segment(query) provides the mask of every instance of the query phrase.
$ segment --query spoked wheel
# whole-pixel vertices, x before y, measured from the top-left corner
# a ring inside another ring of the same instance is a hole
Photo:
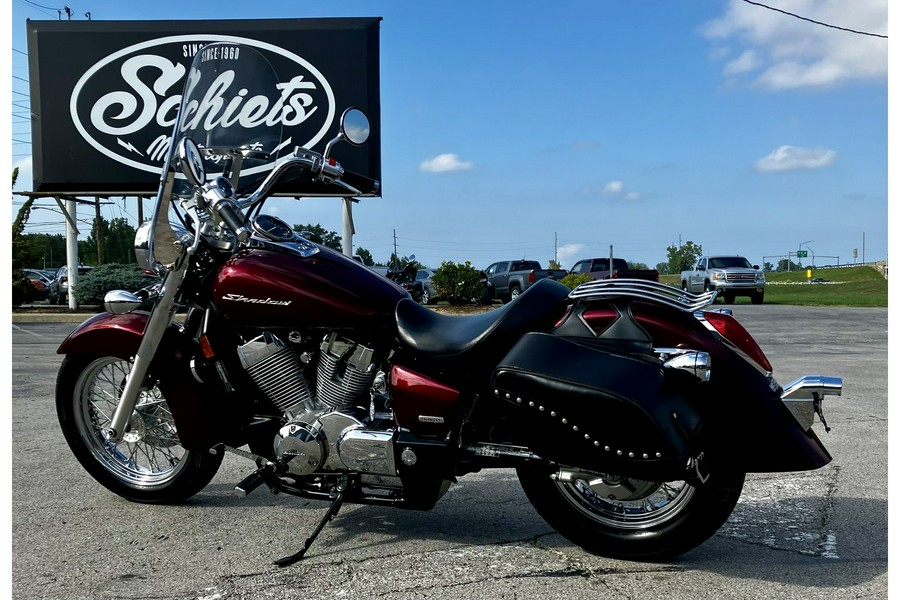
[[[638,560],[663,560],[690,550],[715,534],[731,513],[740,495],[744,479],[744,474],[712,475],[705,484],[695,486],[685,481],[669,482],[652,482],[609,475],[593,475],[581,474],[570,481],[557,481],[547,471],[518,469],[519,480],[527,496],[540,515],[563,536],[590,552],[608,557]]]
[[[129,420],[123,438],[117,443],[110,441],[106,432],[131,367],[130,361],[115,357],[80,357],[66,357],[58,376],[56,398],[58,418],[68,444],[83,467],[99,482],[113,492],[131,501],[147,503],[172,503],[181,501],[200,491],[214,476],[222,460],[222,455],[187,451],[181,446],[171,412],[164,396],[156,385],[142,389],[136,407]]]

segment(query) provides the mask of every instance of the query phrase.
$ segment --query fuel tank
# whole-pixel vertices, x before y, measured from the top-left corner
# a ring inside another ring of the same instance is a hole
[[[400,299],[409,296],[405,290],[358,262],[323,246],[318,246],[319,251],[311,256],[303,256],[291,251],[290,246],[271,245],[265,249],[253,248],[235,254],[219,271],[213,289],[214,302],[223,316],[239,326],[270,327],[378,328],[393,320],[395,306]]]

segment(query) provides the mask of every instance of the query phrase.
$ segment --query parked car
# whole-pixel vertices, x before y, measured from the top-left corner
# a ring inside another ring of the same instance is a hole
[[[422,283],[422,288],[421,295],[419,300],[422,305],[435,304],[439,299],[439,295],[431,280],[436,270],[430,269],[418,269],[416,276],[416,281]]]
[[[67,264],[58,269],[54,278],[49,285],[49,302],[52,304],[64,304],[68,303],[69,276]],[[88,273],[94,267],[88,266],[78,266],[78,276],[81,277]]]
[[[38,293],[40,298],[46,298],[49,294],[49,287],[51,280],[42,270],[36,269],[22,269],[23,273]]]

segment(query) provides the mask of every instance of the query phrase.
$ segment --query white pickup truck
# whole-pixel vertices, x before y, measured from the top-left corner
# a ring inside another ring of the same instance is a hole
[[[716,290],[719,296],[724,298],[726,304],[733,303],[736,296],[749,296],[753,304],[762,304],[764,299],[765,277],[758,265],[753,265],[745,258],[741,256],[704,256],[699,259],[694,269],[681,272],[681,288],[686,291],[696,293],[712,290]]]

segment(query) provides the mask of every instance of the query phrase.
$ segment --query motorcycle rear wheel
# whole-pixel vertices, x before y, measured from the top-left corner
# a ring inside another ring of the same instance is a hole
[[[556,481],[548,472],[519,468],[517,476],[529,500],[542,518],[564,537],[592,553],[612,558],[652,561],[666,560],[694,548],[715,534],[731,514],[740,495],[745,477],[743,473],[712,475],[705,484],[695,486],[687,482],[650,482],[606,475],[593,480],[579,479],[568,482]]]
[[[57,379],[56,404],[59,422],[66,440],[75,457],[94,479],[116,494],[133,502],[159,504],[178,503],[194,495],[206,486],[216,473],[222,461],[222,455],[188,451],[181,446],[168,404],[158,385],[142,388],[137,405],[119,442],[111,442],[105,432],[122,392],[131,364],[128,360],[111,356],[69,356],[64,360]]]

